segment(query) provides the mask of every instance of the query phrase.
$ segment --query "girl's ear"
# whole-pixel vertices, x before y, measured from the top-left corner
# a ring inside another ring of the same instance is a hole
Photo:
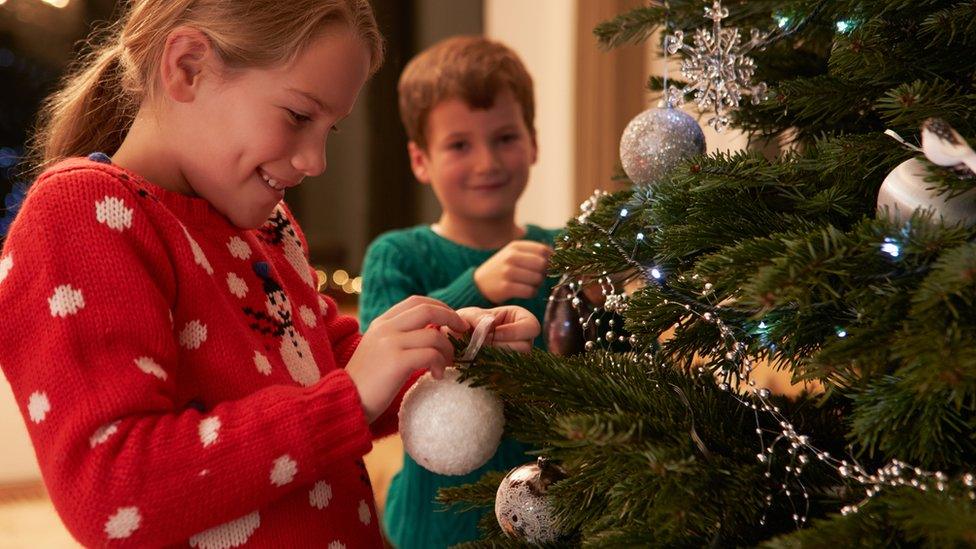
[[[416,178],[420,183],[427,184],[431,182],[428,168],[429,158],[426,152],[412,140],[408,142],[408,151],[412,170]]]
[[[190,102],[196,97],[204,71],[215,60],[209,38],[199,30],[191,27],[181,26],[170,32],[166,39],[160,63],[160,75],[163,92],[177,102]]]

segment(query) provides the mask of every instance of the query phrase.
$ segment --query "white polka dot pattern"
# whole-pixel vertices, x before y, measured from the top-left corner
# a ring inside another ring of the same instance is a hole
[[[248,294],[248,287],[245,281],[236,274],[237,273],[229,272],[227,278],[227,282],[230,292],[238,298],[242,299]]]
[[[273,485],[280,487],[293,481],[297,471],[297,463],[287,454],[280,457],[275,460],[270,474],[270,480]]]
[[[125,229],[131,228],[132,224],[133,210],[126,207],[125,202],[117,197],[106,196],[95,204],[96,220],[114,230],[121,232]]]
[[[143,372],[154,376],[165,381],[168,377],[166,372],[152,359],[148,357],[141,357],[134,360],[137,367]]]
[[[326,508],[332,498],[332,490],[330,485],[323,481],[318,481],[309,492],[309,502],[312,507],[320,510]]]
[[[207,530],[191,537],[189,543],[191,547],[198,547],[202,549],[227,549],[244,545],[250,538],[260,525],[260,515],[257,511],[250,514]]]
[[[315,313],[308,306],[302,305],[299,310],[300,315],[305,323],[308,327],[313,328],[316,326],[317,320]]]
[[[207,339],[207,326],[198,320],[193,320],[185,325],[179,336],[180,345],[191,350],[198,349]]]
[[[13,258],[12,253],[0,260],[0,282],[1,284],[10,272],[13,266]]]
[[[141,515],[137,507],[124,507],[117,510],[106,522],[104,529],[109,539],[122,539],[130,537],[139,527],[142,519]]]
[[[360,500],[359,505],[358,511],[360,520],[364,525],[370,525],[372,517],[371,515],[371,511],[368,505],[365,500]]]
[[[48,299],[50,310],[52,316],[65,318],[76,313],[85,307],[85,302],[81,291],[69,285],[57,286],[52,296]]]
[[[200,440],[203,446],[207,447],[213,444],[217,441],[221,424],[219,417],[215,416],[201,420],[198,430]]]
[[[207,258],[202,249],[192,236],[190,234],[184,226],[183,229],[184,233],[191,247],[195,262],[205,270],[208,274],[213,275],[213,270]]]
[[[94,433],[90,438],[90,447],[93,448],[107,441],[111,436],[117,432],[119,421],[115,421],[102,426],[94,432]]]
[[[272,371],[272,367],[267,357],[258,351],[255,351],[254,358],[254,362],[257,369],[261,374],[266,375],[270,375]]]
[[[327,316],[329,310],[328,303],[323,295],[319,295],[319,305],[320,313],[323,317]]]
[[[232,256],[241,260],[248,260],[251,254],[251,249],[247,243],[239,237],[235,236],[228,241],[227,246]]]
[[[345,544],[337,540],[334,541],[333,541],[328,545],[328,549],[346,549],[346,548]]]
[[[28,403],[28,411],[30,419],[35,423],[40,423],[45,420],[46,416],[51,409],[51,405],[46,393],[36,391],[30,395]]]

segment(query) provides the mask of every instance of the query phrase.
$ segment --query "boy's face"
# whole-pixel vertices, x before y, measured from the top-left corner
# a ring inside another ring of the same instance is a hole
[[[521,107],[510,90],[504,90],[496,96],[493,106],[486,110],[473,109],[461,99],[448,99],[436,105],[429,114],[426,127],[428,145],[426,152],[413,142],[408,144],[413,172],[421,183],[430,184],[445,213],[459,221],[470,220],[495,220],[514,215],[515,206],[527,183],[530,167],[536,162],[537,150],[535,140],[525,125]]]

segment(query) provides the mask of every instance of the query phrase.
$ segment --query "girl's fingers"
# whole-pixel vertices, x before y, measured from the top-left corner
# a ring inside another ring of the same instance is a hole
[[[432,324],[438,326],[445,326],[453,331],[462,333],[467,331],[470,326],[456,312],[439,302],[437,304],[423,303],[403,311],[389,320],[389,324],[395,331],[406,332],[420,329]]]
[[[466,307],[457,310],[456,313],[472,328],[477,325],[481,318],[486,315],[493,314],[490,310],[477,307]],[[493,315],[495,318],[493,326],[497,325],[499,321],[498,315]]]
[[[418,369],[428,369],[434,379],[442,379],[445,369],[450,363],[445,362],[442,355],[437,349],[429,348],[417,348],[403,351],[402,356],[405,362],[411,366],[411,371]]]
[[[428,348],[435,349],[440,352],[446,365],[454,362],[454,347],[446,336],[438,329],[423,328],[423,329],[405,333],[401,336],[400,343],[401,348],[405,350],[422,349]]]
[[[486,315],[494,316],[493,333],[490,340],[492,345],[511,349],[522,352],[526,352],[530,350],[534,339],[541,333],[541,326],[533,314],[524,308],[516,306],[503,306],[490,309],[485,309],[474,307],[459,309],[457,313],[471,325],[476,325],[480,318]]]
[[[519,341],[532,341],[541,331],[541,326],[533,314],[523,308],[515,306],[507,306],[490,310],[500,319],[495,327],[494,336],[494,341],[498,343],[509,343]]]
[[[426,296],[415,295],[407,298],[394,305],[377,319],[391,319],[397,316],[403,312],[421,305],[426,305],[439,306],[451,310],[446,304],[437,300]]]

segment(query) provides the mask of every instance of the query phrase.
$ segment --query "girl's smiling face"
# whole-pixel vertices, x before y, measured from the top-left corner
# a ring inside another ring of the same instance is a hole
[[[182,191],[200,195],[239,228],[256,228],[264,222],[289,188],[299,184],[304,177],[322,174],[326,165],[325,152],[327,137],[350,112],[369,74],[370,51],[365,43],[350,30],[341,26],[331,26],[292,61],[282,67],[203,73],[191,100],[175,103],[172,128],[176,142],[167,145],[179,151]]]

